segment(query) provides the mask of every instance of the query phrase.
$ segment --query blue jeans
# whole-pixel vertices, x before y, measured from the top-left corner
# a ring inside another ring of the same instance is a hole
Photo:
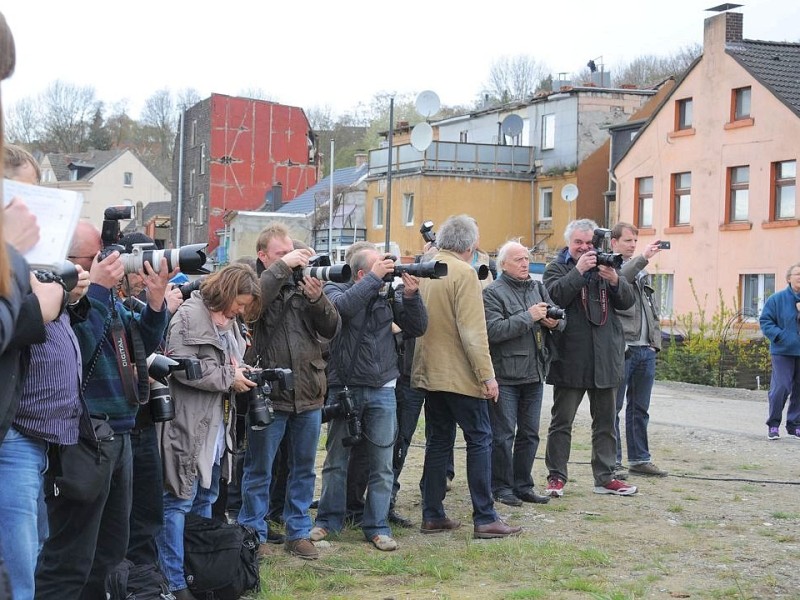
[[[495,497],[512,493],[532,492],[534,485],[532,474],[533,465],[540,439],[539,430],[543,391],[543,384],[539,382],[519,385],[499,385],[499,402],[489,402],[489,413],[493,436],[492,451],[492,491]]]
[[[453,393],[427,391],[425,405],[426,422],[431,436],[427,439],[422,480],[423,521],[438,520],[446,517],[443,504],[446,492],[447,462],[455,440],[455,424],[461,427],[467,446],[467,480],[473,507],[473,521],[475,525],[489,524],[497,520],[491,493],[491,462],[492,434],[486,400]]]
[[[788,433],[793,434],[800,425],[800,357],[779,355],[771,355],[772,363],[772,371],[770,389],[768,393],[769,409],[768,418],[766,424],[770,427],[779,427],[782,421],[782,414],[788,397],[789,405],[786,417],[786,428]]]
[[[315,482],[315,460],[321,425],[321,410],[317,409],[297,414],[275,410],[275,420],[263,430],[248,429],[243,478],[241,485],[242,503],[237,522],[253,528],[257,533],[262,544],[267,538],[267,524],[265,520],[270,508],[270,489],[274,462],[283,438],[288,440],[288,473],[283,511],[287,540],[308,539],[312,524],[308,511],[313,498]]]
[[[394,388],[349,387],[354,404],[359,408],[362,420],[363,440],[369,459],[369,475],[362,529],[366,539],[370,540],[376,535],[392,535],[388,522],[388,514],[393,483],[392,457],[396,435],[396,401]],[[326,446],[327,453],[322,472],[322,491],[315,525],[334,532],[340,531],[344,523],[346,507],[347,467],[351,448],[343,446],[342,440],[348,436],[347,423],[341,417],[331,421]],[[336,386],[329,390],[328,403],[334,402],[342,387]]]
[[[625,377],[616,394],[616,415],[615,419],[616,447],[616,464],[622,464],[622,447],[619,424],[619,414],[627,397],[625,420],[627,454],[629,466],[651,462],[649,449],[647,429],[649,421],[649,409],[656,368],[656,351],[648,346],[630,346],[625,363]]]
[[[44,540],[40,538],[38,526],[39,516],[39,502],[42,489],[43,476],[47,463],[47,443],[42,440],[24,435],[12,427],[8,432],[0,448],[0,534],[0,555],[4,559],[10,580],[13,597],[17,600],[32,600],[34,596],[35,569],[40,547]]]
[[[199,477],[195,479],[192,499],[183,499],[165,491],[163,495],[164,511],[164,525],[157,537],[156,541],[161,569],[167,580],[171,592],[187,588],[184,572],[184,526],[186,513],[192,513],[207,518],[211,518],[211,508],[219,493],[219,485],[220,467],[216,463],[212,470],[212,481],[211,488],[206,489],[199,486]]]

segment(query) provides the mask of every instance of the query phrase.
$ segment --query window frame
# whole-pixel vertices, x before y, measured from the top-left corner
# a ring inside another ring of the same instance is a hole
[[[756,322],[760,316],[767,298],[775,292],[776,275],[773,273],[742,273],[739,277],[739,299],[742,310],[742,320],[746,322]],[[751,314],[745,313],[746,308],[749,308],[751,302],[747,301],[748,297],[748,281],[752,281],[755,278],[756,287],[754,299],[756,300],[756,314]],[[768,290],[767,279],[771,277],[771,291]]]
[[[691,225],[691,171],[686,171],[671,174],[671,204],[670,211],[671,215],[670,222],[672,227],[683,227]],[[689,175],[689,187],[679,187],[679,178]],[[681,209],[685,201],[687,204],[687,217],[685,221],[681,219]]]
[[[133,172],[132,172],[127,171],[123,172],[123,186],[126,187],[133,187]]]
[[[553,214],[553,187],[544,187],[539,189],[538,221],[541,222],[552,222]],[[545,203],[545,195],[549,194],[549,203]],[[546,212],[550,214],[545,214],[545,205],[550,209]]]
[[[693,98],[691,97],[676,100],[675,107],[675,122],[674,131],[682,131],[691,130],[693,127]],[[689,121],[686,120],[686,111],[687,105],[689,108]]]
[[[373,220],[373,227],[376,229],[382,229],[384,226],[384,200],[383,196],[377,196],[373,198]]]
[[[752,86],[743,86],[738,88],[734,88],[731,93],[731,107],[730,120],[731,122],[742,121],[752,118]],[[745,96],[746,91],[747,103],[747,113],[740,112],[741,108],[742,100]]]
[[[634,189],[635,199],[634,209],[635,211],[634,218],[637,228],[642,229],[652,229],[654,226],[654,197],[655,181],[653,176],[636,177],[635,181]],[[650,223],[646,224],[642,221],[644,202],[649,199],[650,206]],[[651,190],[643,193],[641,189],[643,181],[649,179],[651,183]]]
[[[403,218],[405,226],[414,226],[414,193],[403,193]],[[409,213],[409,207],[410,209],[410,216]]]
[[[202,143],[200,146],[199,169],[199,175],[205,175],[206,169],[206,144]]]
[[[797,160],[786,160],[771,162],[771,169],[770,180],[771,184],[770,195],[770,221],[789,220],[793,220],[797,219],[797,178],[796,174]],[[792,215],[787,215],[781,214],[781,190],[789,187],[794,187],[794,204],[792,207]],[[794,163],[795,169],[794,177],[782,177],[781,166],[789,163]]]
[[[726,173],[726,223],[749,223],[749,200],[750,178],[750,165],[735,165],[727,168]],[[734,203],[737,201],[738,194],[736,194],[741,191],[746,191],[747,193],[745,200],[746,204],[745,208],[747,214],[745,218],[736,218],[736,207]],[[741,169],[747,169],[747,183],[734,182],[734,173]]]
[[[555,148],[555,127],[556,117],[555,113],[542,114],[542,122],[541,149],[544,150],[550,150]]]
[[[660,319],[672,319],[674,316],[674,283],[675,279],[674,274],[668,273],[655,273],[650,275],[651,279],[651,283],[655,291],[655,297],[658,303],[658,307]]]

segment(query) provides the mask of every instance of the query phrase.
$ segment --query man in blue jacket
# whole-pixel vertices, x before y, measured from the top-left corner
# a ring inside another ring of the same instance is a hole
[[[800,438],[800,263],[795,263],[787,269],[786,279],[788,284],[785,289],[770,296],[767,300],[760,317],[760,326],[765,336],[769,339],[772,365],[772,376],[768,395],[769,409],[767,423],[769,440],[777,440],[780,436],[779,429],[785,404],[788,396],[789,402],[786,418],[786,430],[788,435]]]

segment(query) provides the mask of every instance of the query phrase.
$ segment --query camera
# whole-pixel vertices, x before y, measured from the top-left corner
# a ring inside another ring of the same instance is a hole
[[[671,242],[669,241],[663,240],[658,242],[658,247],[663,250],[667,249],[671,249]]]
[[[250,389],[245,393],[248,407],[247,411],[250,425],[255,430],[262,430],[271,424],[274,420],[274,412],[271,397],[272,387],[269,382],[277,381],[279,389],[286,390],[293,390],[293,374],[291,369],[279,368],[271,369],[251,369],[244,372],[245,377],[256,384],[256,387]]]
[[[184,274],[205,274],[209,272],[204,266],[206,259],[205,249],[208,243],[199,243],[180,247],[176,249],[162,250],[154,249],[152,244],[134,244],[130,253],[126,253],[124,247],[119,258],[123,262],[125,273],[135,273],[143,270],[145,261],[149,262],[155,272],[159,272],[162,258],[166,258],[168,272],[178,267]]]
[[[53,271],[42,269],[36,269],[32,271],[37,280],[43,283],[51,283],[55,282],[61,284],[64,289],[68,292],[72,290],[77,285],[78,279],[78,273],[74,264],[68,261],[65,261],[57,271]]]
[[[611,229],[596,228],[591,242],[596,252],[597,264],[614,268],[621,268],[623,259],[622,254],[610,252],[610,243]]]
[[[103,245],[103,252],[100,257],[104,258],[114,250],[124,253],[126,249],[118,244],[121,236],[120,220],[134,218],[135,214],[135,209],[131,206],[114,206],[107,208],[104,212],[104,219],[102,224],[101,237]]]
[[[565,310],[557,306],[551,305],[547,305],[546,318],[560,320],[565,318]]]
[[[439,261],[427,261],[408,264],[396,264],[392,272],[387,274],[384,278],[384,281],[392,282],[395,277],[400,277],[404,272],[416,277],[423,278],[437,279],[447,275],[448,268],[446,263]],[[390,256],[389,257],[396,261],[396,257]]]
[[[147,358],[148,374],[154,381],[150,383],[150,393],[149,408],[151,417],[154,422],[163,422],[172,420],[175,416],[175,408],[169,390],[167,378],[173,371],[184,370],[188,380],[195,380],[202,377],[202,368],[199,360],[192,358],[182,358],[170,357],[160,354],[154,353]]]
[[[435,244],[436,240],[436,235],[433,230],[434,222],[429,220],[424,222],[423,222],[420,228],[420,233],[426,243]]]
[[[341,418],[347,422],[348,436],[342,440],[343,447],[350,447],[359,443],[362,439],[362,426],[359,412],[356,407],[348,389],[346,386],[344,389],[336,394],[334,403],[325,405],[322,409],[321,418],[323,423],[328,422],[334,419]]]
[[[338,283],[343,283],[348,282],[351,278],[351,270],[350,266],[346,264],[338,265],[332,265],[328,255],[314,255],[309,260],[308,266],[304,267],[297,267],[293,269],[293,279],[296,284],[300,283],[306,275],[324,281],[330,281]]]

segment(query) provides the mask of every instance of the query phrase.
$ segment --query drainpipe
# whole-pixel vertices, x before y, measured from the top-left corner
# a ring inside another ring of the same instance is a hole
[[[183,191],[184,142],[184,119],[185,111],[182,110],[179,122],[179,166],[177,192],[177,222],[175,243],[176,249],[181,246],[182,209]]]

